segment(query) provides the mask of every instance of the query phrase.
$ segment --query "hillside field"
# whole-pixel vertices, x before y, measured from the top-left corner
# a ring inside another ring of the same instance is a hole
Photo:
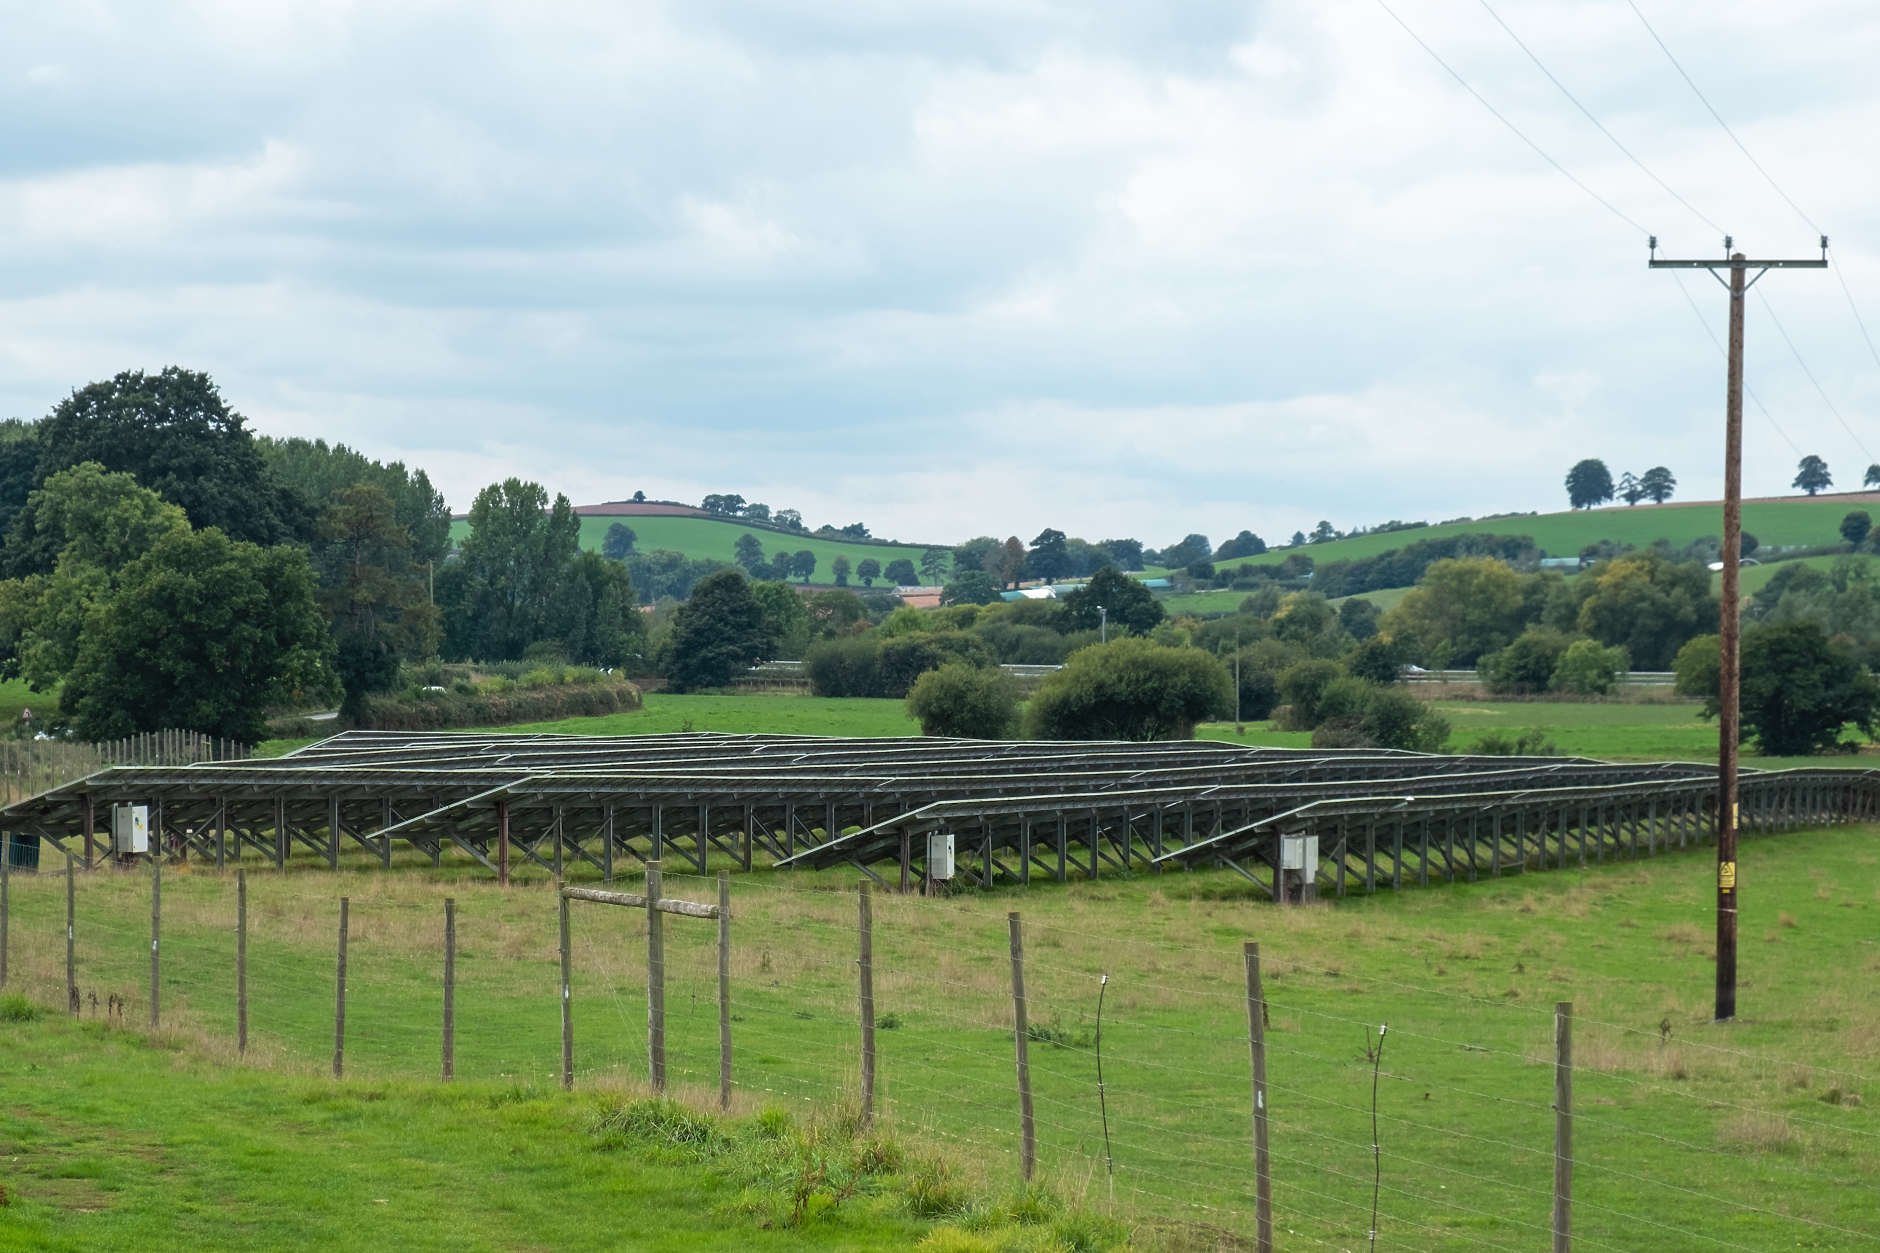
[[[824,585],[831,582],[831,563],[836,555],[846,555],[853,565],[871,556],[885,567],[890,561],[905,557],[918,564],[924,550],[921,546],[858,543],[805,534],[788,534],[732,521],[707,518],[658,516],[608,517],[582,516],[579,542],[584,549],[598,552],[609,526],[622,522],[636,533],[636,551],[645,552],[661,549],[680,552],[689,559],[711,559],[731,563],[734,559],[734,544],[747,532],[762,542],[767,557],[785,548],[792,553],[806,549],[816,554],[817,567],[811,581]],[[466,521],[452,523],[452,542],[460,545],[472,530]],[[859,578],[851,580],[855,590],[863,590]]]
[[[1372,1211],[1372,1142],[1381,1144],[1380,1248],[1440,1251],[1544,1247],[1552,1146],[1552,1004],[1575,1003],[1576,1235],[1590,1248],[1861,1248],[1880,1177],[1879,830],[1863,826],[1745,839],[1741,1020],[1712,1026],[1708,942],[1714,857],[1708,848],[1278,909],[1227,870],[956,891],[942,900],[877,892],[874,937],[879,1088],[887,1127],[951,1152],[958,1181],[922,1194],[943,1211],[979,1189],[1011,1187],[1016,1144],[1006,911],[1024,916],[1041,1171],[1052,1186],[1117,1215],[1145,1249],[1229,1249],[1251,1221],[1243,938],[1264,948],[1275,1211],[1285,1248],[1363,1249]],[[174,870],[164,876],[164,1034],[146,1044],[149,886],[143,874],[87,874],[78,885],[78,987],[127,999],[121,1028],[86,1003],[82,1024],[0,1022],[0,1073],[7,1077],[0,1246],[43,1248],[610,1248],[684,1248],[909,1247],[922,1224],[859,1204],[798,1234],[775,1222],[777,1207],[672,1146],[634,1152],[596,1137],[597,1099],[637,1085],[645,1070],[643,914],[591,906],[572,913],[576,1094],[560,1095],[553,883],[531,866],[506,890],[455,854],[437,871],[416,855],[388,875],[350,853],[343,871],[249,869],[251,1059],[231,1056],[233,875]],[[741,1110],[780,1109],[800,1126],[853,1102],[857,1078],[854,870],[732,875],[734,1073]],[[675,919],[666,926],[669,1065],[684,1094],[706,1100],[717,1061],[715,928]],[[13,986],[49,1010],[63,995],[64,883],[55,875],[13,878]],[[458,903],[458,1085],[436,1084],[443,898]],[[334,922],[342,893],[351,915],[345,1082],[333,1082]],[[708,900],[712,884],[669,874],[669,895]],[[967,1253],[1027,1247],[984,1239],[932,1246]],[[1095,1024],[1101,990],[1104,1095],[1098,1099]]]

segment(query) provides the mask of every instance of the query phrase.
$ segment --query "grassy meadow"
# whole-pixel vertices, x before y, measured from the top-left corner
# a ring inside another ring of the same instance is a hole
[[[1280,1249],[1361,1248],[1370,1222],[1373,1082],[1382,1147],[1379,1247],[1427,1250],[1534,1247],[1544,1242],[1551,1171],[1552,1003],[1576,1003],[1576,1231],[1589,1248],[1867,1247],[1880,1168],[1880,830],[1852,826],[1745,841],[1741,1020],[1710,1025],[1709,850],[1281,909],[1226,871],[875,898],[877,1030],[883,1125],[909,1145],[936,1146],[964,1197],[993,1195],[1017,1176],[1006,912],[1024,914],[1041,1170],[1052,1189],[1115,1217],[1142,1248],[1235,1248],[1251,1217],[1242,939],[1261,941],[1266,979],[1275,1207]],[[560,1095],[555,896],[539,869],[503,890],[461,858],[442,867],[255,870],[249,875],[251,1052],[234,1057],[233,875],[171,870],[164,875],[164,1032],[148,1040],[148,877],[104,872],[78,882],[79,1022],[0,1023],[0,1072],[8,1076],[0,1246],[50,1248],[384,1247],[616,1247],[626,1229],[650,1248],[907,1247],[925,1228],[887,1200],[799,1231],[774,1222],[777,1203],[669,1153],[619,1153],[593,1134],[598,1104],[644,1078],[643,914],[577,905],[573,922],[576,1094]],[[784,1110],[798,1127],[854,1104],[858,1071],[853,872],[733,875],[732,990],[737,1110]],[[680,1096],[703,1103],[716,1085],[715,927],[674,917],[667,922],[669,1062]],[[62,999],[64,880],[49,875],[13,878],[13,987],[49,1010]],[[458,902],[457,1086],[437,1085],[443,897]],[[338,895],[352,900],[345,1080],[330,1080]],[[1028,1247],[962,1231],[934,1248]],[[710,900],[712,883],[672,874],[668,894]],[[1103,1093],[1097,1089],[1096,1019],[1101,992]],[[110,1024],[111,995],[124,997],[123,1027]]]

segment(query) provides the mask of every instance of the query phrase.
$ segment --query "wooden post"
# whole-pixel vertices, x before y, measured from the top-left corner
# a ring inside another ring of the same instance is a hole
[[[449,1082],[454,1078],[455,908],[454,898],[445,898],[444,994],[442,1022],[442,1050],[441,1073],[442,1081]]]
[[[161,826],[151,847],[152,881],[151,946],[150,955],[150,1024],[153,1031],[160,1026],[160,959],[159,952],[161,900],[161,869],[163,857],[161,842]]]
[[[1555,1042],[1556,1050],[1555,1079],[1554,1190],[1552,1224],[1552,1253],[1571,1253],[1572,1113],[1571,1108],[1572,1052],[1571,1048],[1572,1002],[1562,1002],[1555,1005]]]
[[[1024,1181],[1031,1182],[1035,1167],[1035,1123],[1029,1071],[1027,1005],[1024,985],[1022,927],[1021,914],[1012,911],[1008,916],[1014,1008],[1014,1033],[1022,1135],[1021,1152],[1021,1173]]]
[[[248,1033],[248,1006],[246,972],[247,920],[245,870],[238,870],[237,986],[238,1044],[238,1055],[245,1056]]]
[[[1265,1101],[1266,1089],[1265,1028],[1259,945],[1255,942],[1245,942],[1243,946],[1252,1073],[1252,1123],[1254,1146],[1255,1183],[1256,1253],[1272,1253],[1272,1240],[1270,1163],[1268,1145],[1268,1117]]]
[[[333,1074],[335,1079],[343,1078],[343,1054],[344,1050],[349,899],[343,896],[340,900],[336,984],[335,1045],[333,1063]]]
[[[870,882],[864,878],[859,884],[858,902],[859,956],[859,1000],[862,1048],[861,1063],[861,1103],[860,1120],[862,1129],[867,1130],[873,1123],[875,1080],[875,1044],[874,999],[872,980],[872,904]]]
[[[94,843],[95,822],[94,799],[91,793],[87,792],[84,799],[85,855],[84,860],[85,868],[89,871],[95,866]]]
[[[729,1110],[732,1084],[732,1049],[730,983],[730,936],[729,881],[728,871],[721,870],[718,877],[719,899],[718,936],[719,1014],[720,1046],[720,1109]]]
[[[12,835],[10,831],[0,831],[0,990],[8,983],[8,943],[10,922],[9,913],[10,873]]]
[[[572,1090],[574,1063],[571,988],[570,904],[568,898],[560,894],[558,881],[561,1025],[562,1043],[562,1071],[561,1082],[564,1090]]]
[[[662,895],[662,872],[659,860],[648,860],[646,869],[649,1079],[655,1091],[663,1094],[666,1089],[666,1078],[663,915],[656,906]]]
[[[67,902],[66,969],[69,1011],[75,1019],[79,1014],[79,996],[75,975],[75,901],[73,856],[68,851],[66,855],[67,883]]]
[[[498,862],[499,884],[507,886],[509,882],[509,812],[507,799],[501,799],[496,802],[498,821]]]

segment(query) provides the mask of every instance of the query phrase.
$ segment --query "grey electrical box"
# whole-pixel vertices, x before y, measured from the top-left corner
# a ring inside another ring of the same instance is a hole
[[[930,833],[927,838],[928,855],[927,860],[928,878],[935,880],[949,880],[955,876],[954,842],[955,838],[953,832]]]
[[[1319,858],[1319,841],[1316,835],[1282,836],[1281,849],[1281,869],[1300,872],[1308,881],[1317,874]]]
[[[113,805],[112,812],[113,849],[119,853],[144,853],[148,851],[148,821],[149,811],[147,806]]]

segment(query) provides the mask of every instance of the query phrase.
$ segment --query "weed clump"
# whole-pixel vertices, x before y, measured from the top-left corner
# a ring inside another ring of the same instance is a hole
[[[28,1000],[24,993],[16,993],[0,996],[0,1022],[21,1023],[36,1021],[40,1016],[40,1008]]]

